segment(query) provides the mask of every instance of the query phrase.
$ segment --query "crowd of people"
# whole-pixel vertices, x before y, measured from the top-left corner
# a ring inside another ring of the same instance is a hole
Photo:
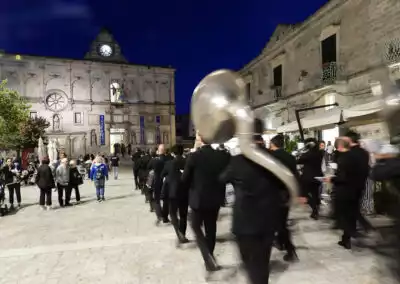
[[[232,228],[244,267],[252,284],[264,284],[269,282],[269,262],[273,245],[285,252],[283,259],[290,262],[299,260],[287,223],[290,209],[291,197],[284,183],[266,169],[247,158],[237,149],[231,153],[222,146],[216,149],[201,137],[201,132],[198,138],[200,143],[197,148],[187,152],[181,145],[175,145],[168,151],[162,143],[157,149],[145,152],[138,149],[131,155],[133,163],[134,187],[142,193],[151,213],[155,215],[155,224],[171,223],[176,235],[177,248],[188,242],[187,233],[188,213],[190,208],[190,219],[192,228],[209,277],[222,268],[218,263],[214,254],[216,242],[217,222],[220,209],[225,205],[226,190],[227,184],[233,185],[235,193],[235,201],[233,205]],[[284,150],[285,138],[279,134],[272,138],[267,146],[261,134],[254,134],[253,139],[257,148],[277,160],[293,173],[297,179],[301,190],[297,202],[310,205],[311,211],[310,219],[318,220],[321,202],[321,184],[331,184],[332,218],[335,222],[335,228],[344,231],[338,245],[346,249],[352,249],[351,239],[359,237],[357,230],[357,221],[367,231],[374,230],[373,226],[362,216],[360,206],[367,178],[378,180],[386,180],[395,176],[388,161],[393,161],[398,153],[373,153],[376,161],[375,167],[370,167],[371,154],[360,146],[360,138],[357,133],[350,131],[344,136],[337,139],[334,145],[330,144],[326,147],[324,142],[309,138],[304,141],[304,147],[295,155]],[[118,179],[119,157],[115,152],[109,159],[101,155],[81,157],[77,160],[69,160],[63,153],[56,163],[51,163],[46,157],[42,160],[34,180],[40,190],[39,206],[50,211],[53,188],[57,190],[60,207],[71,206],[71,192],[75,191],[76,203],[80,202],[79,186],[84,182],[85,174],[78,169],[79,165],[88,165],[87,176],[93,181],[98,202],[105,202],[105,182],[112,166],[114,179]],[[14,209],[14,193],[17,198],[17,206],[21,206],[21,194],[18,185],[19,172],[12,160],[8,158],[1,170],[3,184],[8,188],[10,207]],[[261,133],[263,128],[261,120],[256,120],[254,133]],[[330,162],[336,165],[328,176],[324,169]],[[4,203],[4,189],[1,196]]]
[[[132,155],[136,188],[141,190],[150,206],[150,211],[155,213],[156,224],[172,222],[177,238],[177,248],[187,242],[186,231],[189,207],[192,228],[207,271],[209,276],[221,269],[214,255],[216,240],[218,214],[225,201],[226,184],[232,184],[235,191],[235,201],[233,207],[232,231],[235,237],[243,263],[252,284],[268,283],[271,250],[273,246],[286,252],[283,259],[290,262],[299,260],[287,223],[290,207],[290,198],[289,191],[281,181],[267,170],[247,158],[237,150],[230,153],[224,149],[215,149],[206,141],[202,140],[200,132],[201,146],[190,153],[184,152],[181,146],[175,145],[168,154],[162,144],[154,151],[146,153],[139,150]],[[349,131],[345,136],[337,138],[334,145],[311,138],[305,140],[305,147],[295,156],[284,150],[284,135],[277,135],[271,139],[267,148],[261,135],[254,135],[254,141],[259,149],[272,156],[284,165],[297,177],[301,191],[297,202],[310,205],[311,211],[310,219],[318,220],[321,202],[322,184],[330,185],[332,219],[334,220],[334,229],[342,230],[343,234],[337,245],[347,249],[352,249],[351,238],[358,238],[357,221],[367,233],[375,229],[361,213],[360,205],[368,177],[380,180],[376,172],[385,156],[374,155],[378,162],[371,172],[370,161],[371,154],[361,147],[359,134]],[[328,175],[324,169],[329,162],[336,165]],[[262,123],[256,119],[256,133],[260,133]]]
[[[103,155],[90,155],[82,156],[75,160],[73,159],[69,160],[65,154],[61,153],[58,159],[51,162],[48,157],[44,157],[37,166],[34,171],[33,182],[39,189],[39,205],[42,210],[52,210],[52,193],[57,191],[59,207],[72,207],[71,198],[73,191],[75,195],[76,204],[80,204],[81,198],[79,188],[84,182],[85,178],[93,180],[97,199],[100,202],[105,201],[105,181],[109,176],[109,171],[112,166],[114,173],[114,179],[118,178],[119,157],[115,154],[109,159]],[[21,186],[24,171],[20,168],[20,164],[17,158],[11,159],[9,157],[1,168],[0,175],[0,193],[1,215],[5,215],[11,211],[19,209],[22,205]],[[8,206],[6,203],[6,188],[8,191]],[[15,207],[14,198],[16,197],[17,204]]]

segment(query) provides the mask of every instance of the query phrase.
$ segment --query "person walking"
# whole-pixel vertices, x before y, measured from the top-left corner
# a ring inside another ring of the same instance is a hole
[[[9,191],[9,196],[10,210],[14,210],[14,192],[17,198],[18,208],[22,207],[21,206],[21,193],[20,176],[20,172],[18,169],[18,165],[13,163],[11,159],[7,159],[5,164],[1,171],[4,177],[4,180],[7,187]]]
[[[70,163],[70,190],[72,194],[72,192],[73,188],[75,192],[75,196],[77,204],[81,203],[80,202],[80,196],[79,185],[83,184],[83,178],[79,172],[75,160],[71,160]]]
[[[214,150],[211,145],[206,144],[199,133],[197,142],[203,145],[190,155],[185,165],[184,171],[182,175],[182,182],[184,187],[189,188],[189,205],[192,210],[191,219],[191,225],[195,235],[196,241],[202,255],[207,273],[208,278],[213,272],[217,271],[221,268],[217,263],[215,259],[214,252],[216,241],[217,222],[219,211],[224,202],[226,185],[220,181],[220,176],[229,163],[230,155],[224,151]],[[204,233],[202,228],[204,226]]]
[[[61,160],[61,164],[57,167],[56,172],[56,176],[55,180],[56,180],[58,192],[58,199],[60,207],[69,206],[71,206],[70,202],[71,190],[69,183],[70,174],[70,170],[68,166],[68,161],[66,157]],[[64,197],[64,192],[65,194],[65,200],[63,199]]]
[[[164,223],[169,223],[168,214],[168,203],[163,203],[161,207],[161,194],[162,190],[163,182],[162,172],[167,161],[167,157],[165,153],[165,147],[163,144],[159,144],[157,152],[157,156],[151,160],[148,166],[148,169],[154,171],[154,179],[152,183],[152,200],[149,202],[152,202],[152,207],[155,211],[157,220],[156,219],[156,224],[158,224],[162,221]],[[162,207],[167,206],[164,208]]]
[[[56,188],[54,179],[53,172],[49,165],[50,161],[46,156],[41,162],[41,164],[38,169],[35,181],[36,185],[38,186],[40,190],[39,205],[41,209],[43,209],[50,210],[52,205],[52,188]]]
[[[91,170],[91,179],[94,183],[96,190],[97,201],[100,202],[105,201],[105,181],[109,178],[107,166],[105,165],[101,156],[97,156]]]
[[[277,241],[280,247],[286,250],[287,254],[283,257],[285,261],[294,261],[298,260],[298,258],[295,247],[292,242],[291,233],[288,227],[288,219],[290,208],[289,206],[290,202],[290,198],[289,193],[287,189],[281,182],[274,186],[282,192],[280,192],[282,199],[279,201],[281,202],[278,227],[277,232]],[[295,157],[284,150],[284,135],[276,135],[271,139],[269,147],[269,153],[275,158],[288,168],[292,173],[292,174],[298,178],[298,175],[296,165],[296,161]]]
[[[162,175],[168,179],[169,187],[168,196],[164,196],[169,203],[169,213],[173,227],[177,236],[177,244],[178,248],[181,244],[189,242],[186,236],[187,222],[188,208],[188,188],[184,187],[182,183],[181,178],[185,165],[185,159],[182,157],[183,153],[183,147],[180,145],[176,145],[172,147],[172,151],[173,160],[169,161],[164,168]]]
[[[235,202],[233,206],[232,227],[232,232],[236,237],[236,241],[243,264],[245,270],[251,284],[269,284],[269,267],[272,247],[276,231],[280,232],[282,223],[286,220],[286,216],[282,213],[290,210],[282,207],[283,199],[282,193],[288,191],[279,179],[265,168],[249,159],[239,151],[232,156],[229,165],[221,175],[221,181],[225,183],[231,183],[235,191]],[[265,148],[265,143],[260,133],[264,128],[261,120],[255,119],[254,126],[256,134],[252,137],[258,150],[263,153],[272,155],[290,170],[293,171],[293,161],[287,160],[286,154],[277,152],[282,145],[282,137],[276,138],[272,141],[272,145],[275,145],[274,150],[270,152]],[[286,199],[290,199],[288,195]]]
[[[111,158],[111,164],[113,171],[115,181],[116,180],[118,179],[119,160],[119,158],[117,154],[115,152]]]

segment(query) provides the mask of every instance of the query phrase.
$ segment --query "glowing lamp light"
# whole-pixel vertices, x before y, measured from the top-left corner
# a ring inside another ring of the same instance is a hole
[[[16,55],[15,58],[17,60],[21,60],[22,59],[21,55]]]

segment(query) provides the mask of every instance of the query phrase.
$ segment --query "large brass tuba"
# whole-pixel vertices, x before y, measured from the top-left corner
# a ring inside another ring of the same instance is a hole
[[[294,201],[298,195],[298,184],[296,179],[289,169],[271,156],[258,149],[253,141],[254,123],[253,113],[246,101],[245,94],[245,82],[237,73],[227,70],[218,70],[207,75],[198,85],[194,91],[191,103],[191,114],[194,125],[201,135],[207,142],[214,143],[223,143],[236,136],[238,137],[239,145],[242,154],[251,160],[265,168],[279,178],[287,187],[291,195],[291,200]]]

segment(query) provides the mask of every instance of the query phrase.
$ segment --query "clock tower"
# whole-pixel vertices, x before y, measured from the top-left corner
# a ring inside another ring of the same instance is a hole
[[[127,63],[127,61],[122,54],[120,46],[116,41],[110,31],[104,28],[103,28],[91,44],[89,52],[86,53],[85,58],[87,60],[104,61],[108,62],[121,63]]]

